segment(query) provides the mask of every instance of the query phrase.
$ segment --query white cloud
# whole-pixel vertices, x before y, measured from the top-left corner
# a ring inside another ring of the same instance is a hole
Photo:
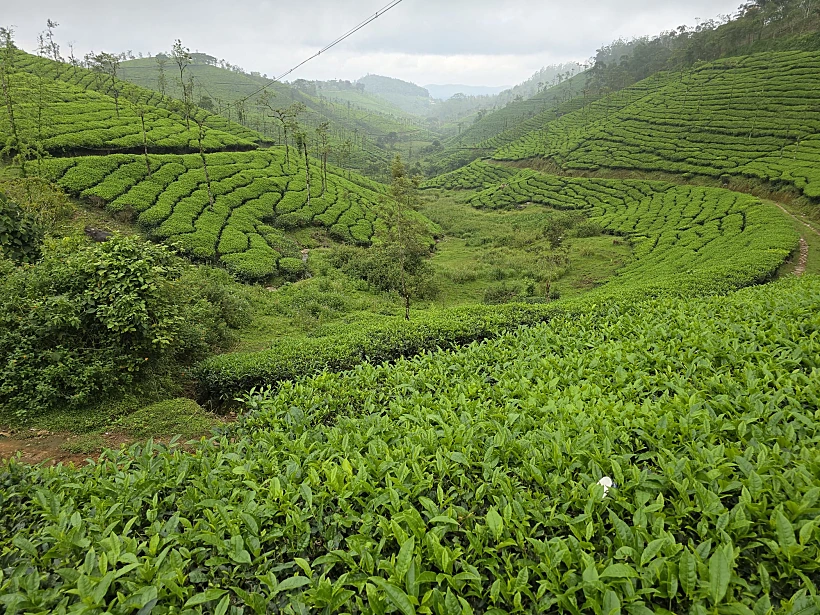
[[[295,73],[292,78],[356,78],[367,73],[385,74],[422,83],[506,84],[522,81],[541,66],[558,61],[589,58],[600,46],[617,38],[651,34],[696,20],[733,12],[738,0],[639,1],[581,0],[574,2],[551,0],[406,0],[327,54],[321,56]],[[113,3],[107,0],[36,0],[4,6],[0,25],[17,25],[18,44],[31,51],[48,17],[61,23],[56,34],[67,52],[66,41],[75,41],[78,52],[93,50],[154,52],[169,48],[177,37],[189,48],[202,50],[248,69],[279,75],[382,7],[387,0],[258,0],[229,3],[213,0],[143,0],[138,3]]]

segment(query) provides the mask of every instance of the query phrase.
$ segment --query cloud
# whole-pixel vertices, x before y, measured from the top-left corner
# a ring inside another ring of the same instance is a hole
[[[542,66],[555,62],[591,57],[597,48],[618,38],[652,34],[723,13],[732,13],[738,0],[639,1],[583,0],[572,2],[549,0],[405,0],[399,5],[331,51],[300,69],[292,78],[322,79],[337,78],[354,79],[366,73],[387,74],[421,83],[503,84],[520,82]],[[247,69],[279,75],[382,7],[387,0],[257,0],[229,3],[213,0],[143,0],[138,3],[116,3],[98,0],[35,0],[4,7],[0,25],[16,25],[18,45],[32,51],[36,45],[36,37],[48,17],[61,23],[56,35],[66,51],[71,40],[80,56],[90,50],[155,52],[169,48],[178,37],[187,47],[210,53]]]

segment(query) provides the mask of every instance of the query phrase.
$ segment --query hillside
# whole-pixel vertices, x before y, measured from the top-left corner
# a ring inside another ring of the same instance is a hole
[[[299,245],[283,231],[313,226],[326,228],[330,236],[338,240],[369,244],[377,218],[374,207],[382,198],[383,186],[362,179],[350,180],[331,171],[323,183],[321,162],[312,161],[309,201],[305,165],[294,150],[286,161],[285,149],[278,149],[242,154],[217,153],[206,156],[214,203],[210,206],[205,174],[200,156],[150,156],[151,177],[142,157],[129,155],[53,160],[44,161],[44,175],[71,194],[93,200],[111,212],[128,212],[156,238],[177,246],[197,260],[223,264],[242,278],[250,280],[263,280],[279,272],[287,277],[300,276],[304,271]]]
[[[185,69],[194,80],[194,98],[213,108],[218,113],[264,134],[270,140],[280,145],[285,144],[281,123],[274,119],[273,109],[283,109],[297,102],[306,107],[297,120],[303,126],[317,157],[322,146],[315,129],[327,121],[329,157],[337,165],[382,179],[384,170],[395,153],[403,153],[407,159],[409,151],[430,143],[435,138],[421,121],[387,105],[376,105],[373,97],[364,97],[353,94],[341,95],[333,91],[325,92],[324,83],[298,81],[293,84],[272,83],[269,79],[201,62],[194,62]],[[122,62],[121,72],[122,78],[146,88],[158,89],[159,85],[159,70],[155,57]],[[165,69],[168,94],[181,98],[182,88],[168,65]],[[260,91],[265,85],[269,95],[268,108],[263,102]]]
[[[430,93],[425,89],[412,83],[398,79],[376,75],[368,75],[359,79],[357,83],[363,85],[366,92],[379,96],[408,113],[420,116],[424,116],[432,104]]]
[[[19,136],[25,142],[51,155],[110,153],[147,150],[154,152],[196,151],[199,146],[199,129],[195,123],[186,124],[183,114],[161,108],[132,103],[124,97],[117,99],[61,81],[47,80],[33,73],[19,72],[11,79],[10,96],[16,101],[15,118]],[[208,151],[255,149],[258,143],[218,129],[207,129],[203,139],[203,148]],[[8,126],[8,111],[5,105],[0,110],[0,126]]]
[[[717,61],[701,65],[680,75],[662,74],[604,98],[531,132],[517,141],[499,149],[492,157],[503,161],[540,157],[549,158],[567,170],[609,168],[696,174],[714,177],[755,177],[776,185],[792,185],[808,196],[820,197],[820,178],[817,174],[820,118],[820,54],[807,52],[776,52]]]
[[[551,66],[490,102],[478,96],[435,102],[426,89],[389,77],[281,84],[197,52],[181,84],[171,61],[163,80],[155,57],[121,63],[87,55],[89,70],[21,52],[0,32],[0,204],[0,602],[5,614],[354,615],[818,615],[820,608],[820,274],[820,51],[811,48],[820,19],[818,1],[760,1],[744,5],[734,19],[603,46],[592,69],[575,75],[576,65]],[[322,33],[276,9],[297,50]],[[202,10],[189,19],[205,32],[208,18],[229,35],[233,11]],[[39,48],[59,59],[50,19]],[[266,20],[263,55],[278,41]],[[502,55],[495,40],[480,40],[489,55]],[[432,2],[421,17],[429,22],[441,7]],[[463,18],[472,28],[475,10],[464,4]],[[325,15],[294,7],[301,20]],[[566,31],[580,41],[586,22]]]
[[[710,298],[658,299],[641,303],[611,304],[453,353],[439,353],[341,375],[324,374],[255,398],[254,411],[228,436],[201,443],[194,454],[156,444],[108,454],[87,469],[31,467],[12,462],[3,469],[0,520],[5,557],[45,575],[57,559],[78,573],[55,575],[51,588],[26,587],[23,572],[11,573],[3,586],[10,604],[52,610],[60,603],[121,604],[205,605],[222,613],[232,604],[264,613],[268,606],[376,612],[394,608],[409,612],[450,602],[449,612],[488,612],[498,604],[530,609],[591,612],[603,603],[609,612],[684,611],[694,605],[783,613],[813,612],[803,577],[817,570],[818,433],[813,408],[817,398],[819,286],[815,278]],[[78,539],[56,541],[69,519]],[[146,577],[133,558],[157,572]]]
[[[30,101],[29,97],[33,95],[39,98],[41,91],[47,92],[48,87],[40,89],[39,84],[50,85],[53,79],[59,89],[61,82],[75,86],[68,96],[77,96],[80,90],[101,94],[111,98],[115,95],[123,107],[128,103],[161,109],[183,120],[183,111],[180,107],[179,102],[149,89],[130,84],[111,74],[99,71],[93,71],[77,65],[70,65],[16,50],[10,65],[12,73],[18,72],[27,74],[26,83],[30,86],[36,83],[36,92],[28,92],[19,103],[37,105],[36,101]],[[258,144],[264,142],[262,135],[222,116],[194,107],[191,112],[202,120],[207,128],[228,133],[238,138],[248,140]],[[117,113],[113,99],[108,107]],[[12,74],[11,82],[14,89],[14,79]]]

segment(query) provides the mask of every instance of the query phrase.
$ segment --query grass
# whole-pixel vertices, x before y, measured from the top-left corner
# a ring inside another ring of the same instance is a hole
[[[562,296],[573,296],[600,284],[610,277],[631,258],[631,249],[628,243],[605,236],[582,238],[567,236],[559,249],[554,249],[544,232],[564,214],[541,206],[529,206],[512,210],[478,210],[467,202],[474,192],[466,191],[457,193],[440,193],[426,200],[420,212],[441,226],[447,236],[437,246],[433,260],[441,291],[437,303],[447,306],[481,302],[488,290],[501,284],[518,289],[519,293],[545,296],[547,280],[551,280],[551,288],[557,288]]]

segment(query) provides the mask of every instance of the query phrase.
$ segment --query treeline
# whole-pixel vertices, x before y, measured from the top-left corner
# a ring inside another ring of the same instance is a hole
[[[755,0],[742,5],[736,14],[698,22],[695,27],[681,26],[652,37],[647,36],[628,40],[620,39],[597,50],[590,73],[590,90],[600,92],[619,90],[663,70],[682,70],[702,61],[709,61],[732,55],[741,55],[761,51],[790,49],[811,50],[820,49],[820,0]]]

